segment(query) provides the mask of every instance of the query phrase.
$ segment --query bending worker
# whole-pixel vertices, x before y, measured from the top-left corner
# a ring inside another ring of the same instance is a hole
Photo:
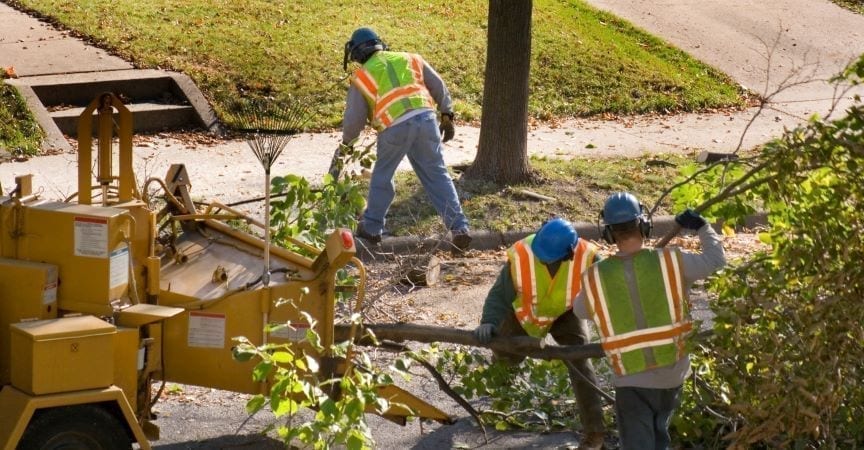
[[[380,242],[387,212],[395,195],[393,177],[398,165],[406,155],[434,207],[452,236],[452,245],[459,251],[465,250],[470,244],[469,226],[460,204],[455,187],[443,160],[443,143],[454,137],[452,101],[445,83],[434,69],[417,54],[386,51],[387,47],[373,30],[365,27],[356,30],[346,44],[343,65],[347,71],[348,58],[362,65],[352,73],[343,120],[343,145],[350,146],[360,134],[368,121],[378,131],[376,157],[371,177],[366,207],[355,234],[373,244]],[[436,119],[436,105],[441,114],[440,129]]]
[[[580,273],[598,260],[596,248],[578,235],[572,224],[560,217],[545,222],[537,232],[515,243],[507,252],[508,259],[485,299],[480,325],[474,330],[475,337],[482,343],[487,344],[494,335],[504,336],[523,335],[542,338],[549,332],[560,345],[581,345],[587,342],[587,324],[570,313],[573,299],[580,290]],[[577,402],[580,416],[586,436],[580,445],[581,449],[601,449],[605,436],[601,400],[595,389],[597,382],[591,362],[584,358],[567,367]],[[517,363],[524,357],[495,353],[497,358]]]
[[[692,327],[689,311],[688,289],[697,280],[707,277],[725,265],[724,251],[719,237],[701,216],[689,209],[674,219],[683,228],[697,231],[702,247],[702,253],[685,252],[677,248],[643,249],[643,241],[650,234],[651,224],[642,206],[632,194],[620,192],[610,196],[606,201],[601,216],[604,223],[603,239],[617,246],[617,253],[588,268],[582,275],[583,289],[574,301],[573,312],[578,318],[593,319],[600,334],[601,344],[610,361],[615,389],[615,405],[621,449],[667,449],[671,443],[668,428],[673,414],[680,402],[682,385],[691,368],[685,341]]]

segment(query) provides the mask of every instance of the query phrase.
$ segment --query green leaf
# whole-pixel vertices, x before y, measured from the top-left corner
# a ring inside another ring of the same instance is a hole
[[[279,351],[272,354],[271,358],[273,362],[280,363],[289,364],[294,361],[294,357],[291,353],[283,351]]]
[[[272,373],[273,367],[272,363],[264,362],[260,362],[253,370],[253,380],[258,382],[263,381]]]
[[[261,408],[267,403],[263,395],[258,394],[249,399],[246,404],[246,411],[251,414],[255,413],[261,410]]]

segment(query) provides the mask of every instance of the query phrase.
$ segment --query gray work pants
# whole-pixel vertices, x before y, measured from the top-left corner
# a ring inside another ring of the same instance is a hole
[[[620,445],[621,450],[663,450],[668,449],[671,441],[668,429],[675,410],[680,402],[682,387],[669,389],[658,389],[634,387],[615,387],[616,396],[615,407],[619,433]]]

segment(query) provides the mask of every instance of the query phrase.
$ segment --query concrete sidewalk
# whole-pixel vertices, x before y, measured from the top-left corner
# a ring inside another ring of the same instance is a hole
[[[594,5],[614,11],[694,54],[754,89],[767,75],[766,64],[759,60],[760,42],[772,42],[771,37],[780,31],[775,23],[785,26],[775,57],[774,79],[780,79],[796,64],[819,62],[812,72],[820,78],[838,72],[852,56],[864,51],[864,18],[823,0],[784,0],[765,5],[756,0],[739,0],[721,3],[680,0],[661,2],[610,0],[590,0]],[[741,145],[746,148],[765,142],[816,113],[825,114],[831,106],[830,85],[822,81],[800,85],[753,121],[745,135],[741,137],[756,111],[622,117],[613,120],[575,119],[537,126],[529,131],[528,148],[530,155],[565,158],[580,157],[625,157],[653,153],[692,153],[699,150],[729,152]],[[245,142],[156,135],[135,138],[135,166],[139,179],[163,175],[171,163],[186,163],[193,186],[193,195],[203,199],[218,198],[227,203],[259,196],[264,190],[262,169]],[[134,70],[133,65],[0,2],[0,67],[13,66],[19,77]],[[42,190],[47,198],[66,197],[77,188],[74,178],[67,175],[75,166],[75,154],[57,154],[32,158],[28,162],[0,164],[0,183],[10,187],[15,176],[33,172],[35,188]],[[314,180],[322,178],[340,138],[339,132],[297,135],[290,143],[273,170],[274,175],[295,174]],[[445,147],[445,161],[450,165],[474,160],[480,128],[458,123],[455,138]],[[406,160],[400,169],[411,169]],[[660,9],[675,14],[659,14]]]
[[[67,31],[59,31],[51,25],[12,8],[4,3],[0,3],[0,63],[0,67],[14,67],[16,74],[20,77],[120,70],[134,69],[132,64],[70,35]]]

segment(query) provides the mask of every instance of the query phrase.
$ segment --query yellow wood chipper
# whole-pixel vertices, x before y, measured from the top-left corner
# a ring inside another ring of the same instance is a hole
[[[165,179],[150,178],[139,188],[133,172],[131,112],[112,94],[102,94],[83,111],[79,124],[78,193],[63,201],[50,201],[33,192],[31,176],[17,177],[15,189],[0,197],[0,446],[4,448],[130,448],[134,442],[146,450],[158,435],[158,427],[153,423],[154,381],[173,382],[247,393],[265,393],[268,383],[252,381],[253,362],[239,362],[232,358],[233,337],[246,336],[253,344],[284,343],[323,360],[334,360],[332,374],[344,373],[346,363],[305,343],[305,330],[312,326],[326,349],[333,343],[337,271],[349,264],[362,275],[354,287],[356,301],[362,298],[365,273],[356,255],[351,231],[335,230],[322,250],[295,243],[311,256],[268,244],[251,232],[239,231],[228,223],[232,220],[266,226],[216,201],[200,207],[190,197],[191,184],[183,165],[172,166]],[[399,423],[409,415],[449,422],[448,415],[397,387],[388,384],[379,388],[393,406],[381,414]],[[152,207],[147,192],[158,188],[166,206]],[[290,323],[292,327],[265,333],[265,324]],[[266,277],[262,276],[264,257],[270,262]]]

